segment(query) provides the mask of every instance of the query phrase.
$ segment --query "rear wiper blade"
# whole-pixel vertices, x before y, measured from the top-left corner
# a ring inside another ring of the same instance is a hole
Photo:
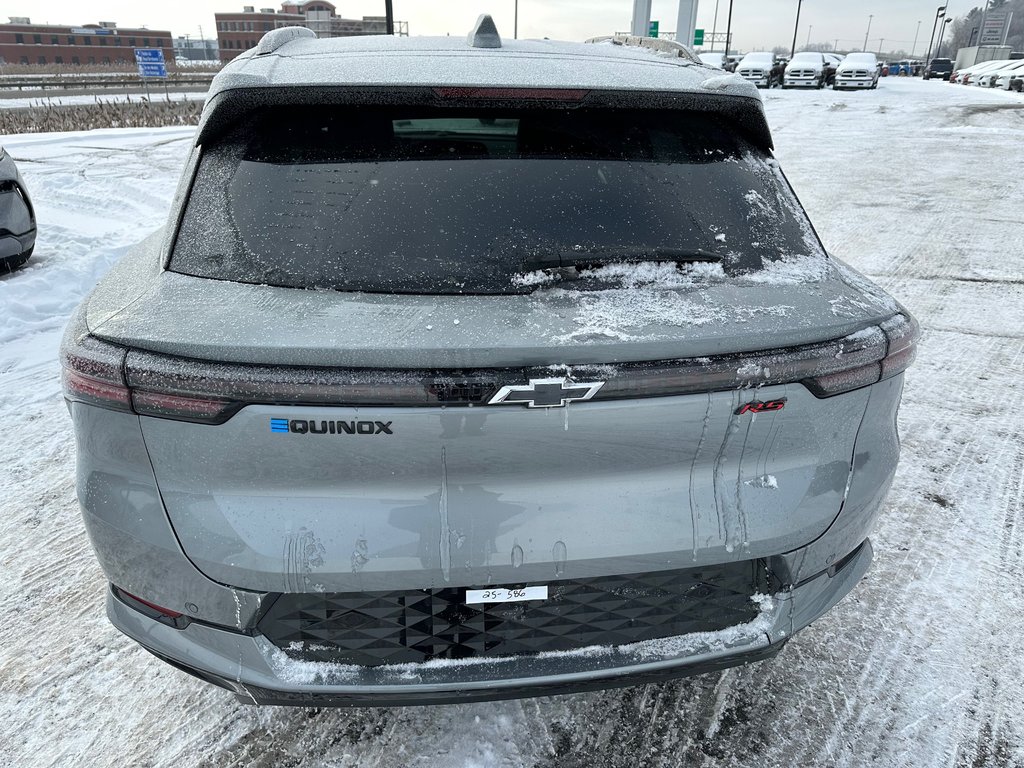
[[[579,270],[617,264],[629,264],[650,262],[683,264],[694,263],[718,263],[723,259],[720,255],[701,250],[689,250],[663,247],[649,248],[627,247],[628,248],[575,249],[534,256],[524,261],[519,268],[521,273],[572,268]]]

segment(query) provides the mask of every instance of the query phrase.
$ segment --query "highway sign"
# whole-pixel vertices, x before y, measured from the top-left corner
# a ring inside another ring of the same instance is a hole
[[[135,57],[140,77],[167,78],[167,72],[163,53],[162,49],[150,48],[134,49]]]
[[[693,46],[700,46],[704,44],[704,29],[695,29],[694,33],[694,37]]]

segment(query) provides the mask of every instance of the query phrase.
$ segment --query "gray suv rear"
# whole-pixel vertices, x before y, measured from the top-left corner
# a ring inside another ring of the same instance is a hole
[[[166,228],[124,258],[85,301],[69,325],[62,353],[65,386],[78,440],[78,488],[86,527],[111,586],[107,606],[113,624],[165,661],[259,703],[385,705],[499,698],[645,682],[766,658],[855,587],[872,559],[867,536],[892,479],[898,455],[895,415],[916,335],[915,321],[879,288],[827,256],[774,158],[759,96],[752,85],[635,38],[583,45],[536,41],[500,42],[485,18],[471,39],[313,38],[304,31],[279,30],[230,64],[214,81]]]

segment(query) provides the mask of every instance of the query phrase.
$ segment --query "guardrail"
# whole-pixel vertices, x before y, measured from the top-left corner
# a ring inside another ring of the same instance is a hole
[[[0,91],[47,90],[61,90],[91,88],[136,88],[147,84],[151,86],[201,86],[208,87],[214,77],[214,73],[191,73],[187,75],[170,75],[165,79],[149,78],[145,80],[136,75],[93,77],[72,76],[68,77],[52,76],[45,78],[4,77],[0,77]]]

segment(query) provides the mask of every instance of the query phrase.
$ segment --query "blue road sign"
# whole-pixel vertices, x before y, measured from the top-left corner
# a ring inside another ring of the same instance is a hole
[[[140,64],[145,62],[150,63],[164,63],[164,58],[162,49],[156,48],[139,48],[134,50],[135,58],[136,62]]]
[[[167,70],[164,63],[141,62],[137,64],[140,77],[167,78]]]
[[[164,57],[162,49],[154,48],[143,48],[134,50],[135,57],[140,77],[167,78],[167,73]]]

